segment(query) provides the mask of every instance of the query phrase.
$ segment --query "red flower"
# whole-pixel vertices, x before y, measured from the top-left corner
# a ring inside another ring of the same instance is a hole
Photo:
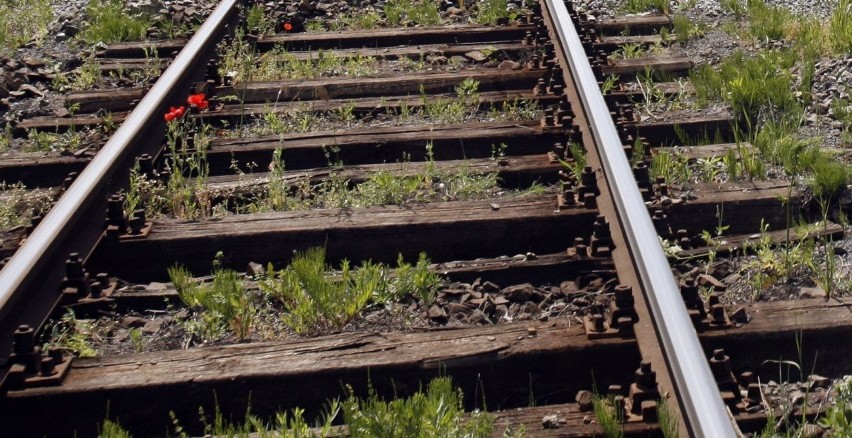
[[[282,27],[285,32],[288,32],[294,29],[291,23],[287,22],[285,22]]]
[[[164,117],[167,122],[177,119],[182,118],[185,113],[185,106],[181,106],[176,108],[171,106],[169,112],[166,113]]]
[[[205,110],[209,107],[209,102],[206,98],[205,93],[201,93],[197,94],[193,94],[188,97],[187,102],[190,106],[197,108],[199,110]]]

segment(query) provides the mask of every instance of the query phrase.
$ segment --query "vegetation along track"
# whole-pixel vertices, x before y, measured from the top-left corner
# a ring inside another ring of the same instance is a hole
[[[558,1],[456,10],[486,24],[434,26],[429,11],[405,10],[409,28],[319,31],[324,22],[272,21],[259,8],[222,2],[191,40],[117,44],[104,49],[106,59],[181,50],[151,88],[75,92],[66,97],[77,112],[68,117],[22,120],[17,133],[74,129],[86,124],[122,123],[90,161],[85,154],[3,162],[4,177],[35,187],[58,187],[65,172],[73,171],[56,203],[38,225],[9,231],[21,246],[4,247],[0,352],[3,356],[3,428],[17,435],[92,433],[114,420],[138,435],[157,435],[174,426],[192,433],[212,432],[198,421],[198,410],[240,423],[248,411],[262,420],[301,407],[310,419],[336,398],[411,396],[431,378],[449,375],[464,394],[463,407],[495,424],[486,434],[595,436],[620,430],[633,435],[733,436],[736,429],[757,430],[774,411],[762,405],[760,379],[771,375],[764,360],[820,354],[816,371],[834,376],[848,372],[848,350],[833,341],[849,331],[845,303],[816,300],[726,309],[715,294],[726,286],[709,272],[672,270],[659,242],[677,242],[693,259],[740,252],[752,247],[841,232],[826,221],[819,228],[790,230],[791,216],[803,203],[788,183],[715,184],[683,194],[663,177],[651,178],[650,162],[682,139],[718,131],[719,143],[694,149],[695,156],[733,148],[730,116],[642,124],[635,115],[636,90],[612,81],[640,74],[682,74],[693,65],[685,58],[624,59],[612,54],[629,44],[643,45],[672,24],[666,15],[649,15],[589,21]],[[71,360],[70,351],[86,355],[86,334],[108,333],[123,354]],[[383,23],[393,24],[393,10],[386,7]],[[703,229],[719,232],[702,240]],[[796,413],[811,414],[806,402]]]

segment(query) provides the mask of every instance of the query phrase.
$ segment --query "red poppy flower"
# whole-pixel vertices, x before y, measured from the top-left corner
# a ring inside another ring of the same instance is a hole
[[[168,122],[181,118],[185,113],[185,109],[184,105],[179,107],[170,107],[170,110],[164,116],[165,120]]]
[[[201,93],[197,94],[193,94],[188,97],[187,102],[190,106],[197,108],[199,110],[206,110],[209,106],[209,102],[206,98],[205,93]]]
[[[291,23],[287,22],[285,22],[282,27],[285,32],[288,32],[294,29]]]
[[[190,105],[196,105],[196,106],[200,104],[204,101],[206,97],[204,93],[200,93],[198,94],[192,94],[188,96],[187,103]]]

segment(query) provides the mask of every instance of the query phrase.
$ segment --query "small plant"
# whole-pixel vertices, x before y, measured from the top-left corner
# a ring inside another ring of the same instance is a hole
[[[664,438],[678,438],[679,434],[679,426],[676,412],[674,412],[665,400],[657,400],[657,411],[660,427]]]
[[[263,4],[253,4],[246,13],[246,28],[252,31],[256,31],[260,35],[266,35],[274,33],[275,29],[275,23],[267,14]]]
[[[392,437],[398,436],[416,438],[439,437],[457,438],[468,437],[491,437],[494,423],[493,415],[476,411],[468,416],[463,409],[463,397],[461,391],[453,388],[451,380],[446,377],[431,380],[425,392],[420,391],[405,399],[398,399],[387,402],[380,399],[371,388],[369,397],[365,400],[359,400],[352,395],[342,403],[342,409],[349,433],[353,438]]]
[[[663,177],[668,185],[670,185],[688,182],[692,180],[693,176],[693,172],[688,163],[688,159],[681,154],[668,152],[661,152],[654,155],[651,164],[650,171],[652,178]]]
[[[323,24],[320,20],[310,19],[305,22],[304,27],[307,32],[321,32],[326,30]]]
[[[142,352],[144,348],[145,343],[142,331],[140,328],[133,328],[129,330],[128,335],[135,352]]]
[[[32,217],[46,212],[53,200],[53,196],[48,190],[40,189],[27,189],[22,183],[12,184],[8,184],[4,182],[0,182],[0,231],[9,230],[18,227],[26,226]]]
[[[747,11],[745,6],[741,0],[721,0],[720,3],[723,9],[733,14],[735,17],[740,18],[745,16]]]
[[[580,145],[572,142],[569,146],[569,150],[571,157],[570,161],[559,159],[560,164],[562,164],[563,168],[571,175],[575,182],[580,182],[582,179],[582,174],[586,164],[586,156],[584,148]]]
[[[322,77],[341,76],[349,76],[360,77],[374,75],[378,72],[378,62],[376,58],[362,55],[350,56],[339,56],[332,52],[319,50],[315,59],[313,53],[309,59],[301,59],[280,46],[269,52],[265,53],[254,62],[254,55],[248,55],[252,61],[245,69],[236,71],[235,80],[247,80],[264,81],[294,79],[310,79]]]
[[[123,3],[119,0],[90,0],[86,10],[89,24],[81,33],[82,40],[91,45],[101,42],[108,44],[117,42],[143,39],[150,24],[147,17],[129,15],[125,12]]]
[[[30,41],[39,39],[46,35],[49,25],[53,18],[53,8],[49,0],[7,0],[0,3],[0,53],[8,55],[20,46]]]
[[[838,262],[836,256],[834,242],[830,242],[825,245],[825,257],[823,269],[818,271],[816,281],[819,286],[825,291],[826,299],[830,299],[834,293],[837,287],[837,282]]]
[[[628,43],[622,45],[610,55],[610,59],[630,59],[639,58],[645,55],[646,52],[642,45],[638,43]]]
[[[436,275],[428,271],[428,259],[422,253],[415,266],[405,264],[401,257],[398,261],[399,265],[393,277],[383,265],[366,261],[353,270],[347,260],[341,261],[340,271],[336,272],[325,262],[325,250],[321,248],[312,248],[297,253],[285,269],[275,272],[271,264],[267,269],[266,277],[258,283],[262,291],[282,304],[287,311],[282,316],[282,321],[298,333],[305,333],[321,327],[339,328],[351,320],[370,302],[384,303],[397,300],[408,295],[414,296],[425,302],[431,302],[441,280]]]
[[[828,28],[828,38],[832,48],[837,54],[852,53],[852,0],[839,0],[837,5],[831,16]]]
[[[507,0],[483,0],[476,3],[476,7],[474,14],[476,22],[485,25],[501,24],[502,22],[511,20],[515,18],[516,14],[509,10]]]
[[[626,13],[633,14],[642,13],[650,11],[658,11],[666,14],[670,13],[670,6],[668,0],[627,0],[621,4],[621,9]]]
[[[381,27],[382,21],[382,16],[374,11],[365,12],[359,11],[356,13],[344,13],[329,22],[329,26],[331,31],[352,30],[368,30]]]
[[[681,44],[686,44],[691,39],[698,36],[703,32],[688,18],[682,15],[674,15],[672,18],[672,28],[675,34],[676,40]]]
[[[437,25],[441,23],[440,11],[436,2],[425,0],[389,0],[385,3],[384,10],[386,21],[389,26],[410,25]]]
[[[363,399],[356,397],[352,388],[348,386],[349,395],[344,401],[330,400],[324,412],[317,419],[314,427],[304,418],[305,410],[300,408],[274,414],[272,421],[268,422],[248,411],[245,415],[245,420],[239,423],[230,422],[217,406],[213,418],[208,418],[203,409],[199,409],[204,434],[212,436],[273,438],[300,438],[313,437],[322,438],[340,436],[340,430],[333,430],[333,423],[342,423],[346,428],[346,434],[354,438],[397,437],[424,438],[428,437],[467,438],[477,438],[492,437],[495,416],[482,412],[466,413],[463,409],[463,393],[454,387],[449,377],[441,377],[430,380],[425,391],[421,389],[407,397],[399,397],[388,401],[382,400],[370,385],[368,398]],[[176,436],[186,438],[190,436],[182,426],[173,411],[170,415]],[[507,438],[524,436],[523,430],[502,435]]]
[[[257,311],[250,294],[243,286],[243,276],[234,271],[221,268],[221,252],[214,261],[213,280],[209,283],[201,283],[194,280],[191,273],[183,267],[178,266],[168,269],[169,276],[176,289],[181,300],[187,307],[199,313],[201,323],[187,325],[191,334],[200,336],[204,341],[219,338],[225,329],[229,328],[239,341],[248,338],[251,334]]]
[[[836,387],[838,396],[834,405],[829,408],[822,417],[818,420],[818,424],[822,427],[830,430],[831,436],[852,436],[852,378],[846,376]]]
[[[616,405],[615,398],[603,396],[595,394],[592,401],[595,416],[604,433],[607,438],[622,438],[624,435],[623,424],[623,415],[622,408]]]
[[[80,357],[93,357],[97,356],[98,352],[92,345],[89,333],[92,329],[91,324],[77,319],[73,311],[69,309],[59,320],[52,323],[46,331],[50,333],[49,339],[44,347],[45,351],[51,348],[56,348],[68,351],[73,353]]]
[[[747,8],[749,19],[749,33],[756,39],[761,41],[768,40],[779,40],[785,38],[785,28],[789,23],[793,21],[793,14],[786,8],[779,6],[771,6],[766,4],[764,0],[747,0]]]
[[[618,84],[619,79],[619,75],[608,75],[601,86],[601,91],[603,95],[609,94]]]
[[[103,424],[98,427],[98,438],[131,438],[132,435],[125,429],[116,421],[105,419]]]

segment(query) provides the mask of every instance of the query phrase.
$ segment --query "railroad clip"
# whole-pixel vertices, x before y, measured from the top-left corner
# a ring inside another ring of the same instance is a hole
[[[114,195],[108,199],[105,237],[114,239],[125,240],[132,240],[144,238],[148,236],[153,226],[153,222],[147,221],[144,209],[135,209],[132,217],[128,219],[124,212],[124,197],[119,195]]]
[[[634,374],[634,381],[626,392],[623,385],[610,385],[607,389],[607,396],[604,401],[615,411],[615,417],[621,419],[625,423],[637,423],[642,422],[651,423],[659,421],[657,412],[658,402],[661,398],[656,379],[656,372],[652,368],[651,361],[643,361]]]
[[[687,308],[689,316],[692,321],[696,331],[701,332],[711,330],[719,330],[732,328],[733,324],[723,305],[720,303],[720,297],[718,293],[712,293],[709,298],[706,306],[699,293],[701,283],[695,276],[691,275],[686,278],[680,285],[681,295]]]
[[[21,390],[29,388],[45,386],[53,386],[61,384],[68,372],[72,361],[72,356],[59,349],[49,349],[46,355],[35,344],[35,330],[27,325],[21,325],[14,333],[13,353],[9,356],[10,369],[6,380],[4,389],[13,390]]]
[[[634,335],[633,326],[638,320],[638,315],[635,309],[633,296],[631,287],[626,285],[617,285],[614,289],[615,298],[609,304],[609,312],[604,312],[603,309],[597,309],[584,316],[584,327],[588,339],[596,339],[618,337],[629,337]]]
[[[83,311],[96,306],[113,302],[112,296],[117,288],[117,283],[111,280],[106,273],[99,273],[92,279],[85,270],[79,254],[73,252],[66,261],[66,274],[61,285],[62,297],[60,302],[65,305],[73,305],[76,310]]]

